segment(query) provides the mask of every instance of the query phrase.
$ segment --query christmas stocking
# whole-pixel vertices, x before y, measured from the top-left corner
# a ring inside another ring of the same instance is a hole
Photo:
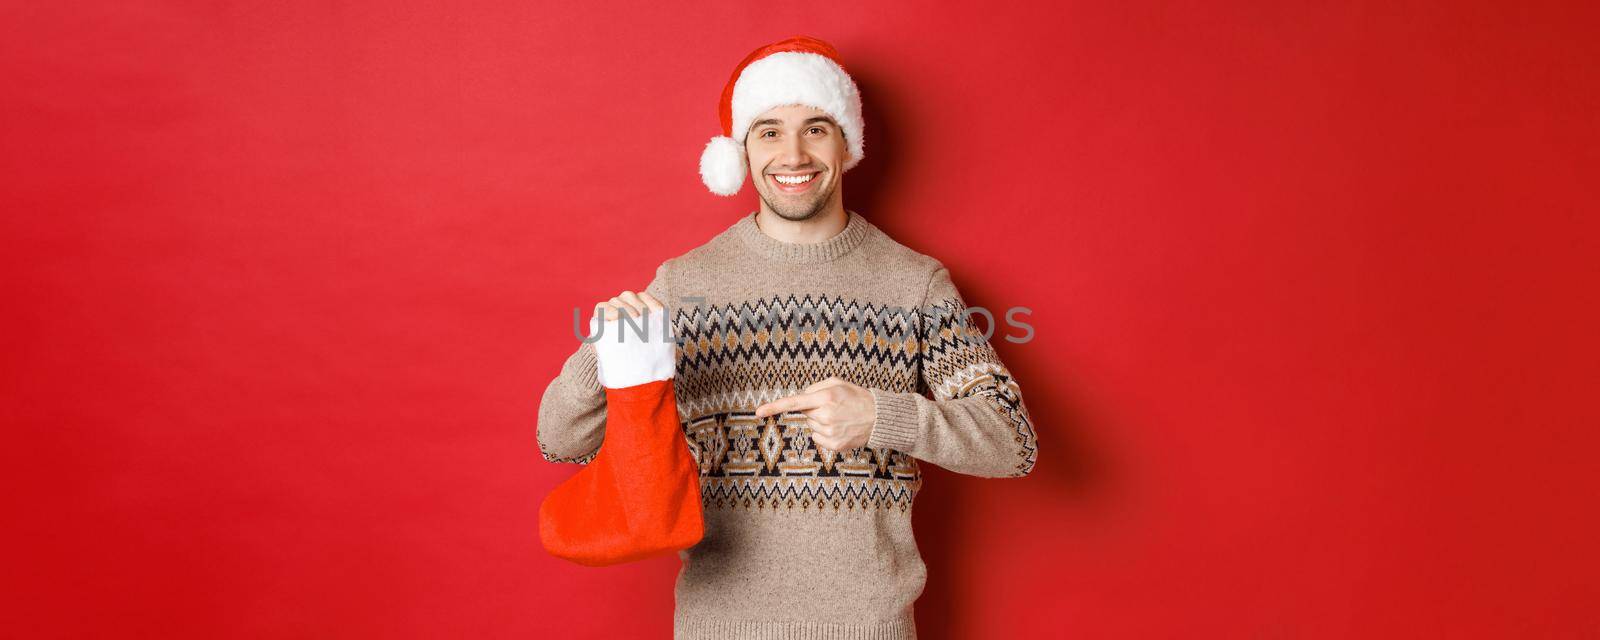
[[[597,342],[598,370],[607,405],[603,443],[595,457],[579,472],[553,489],[540,506],[540,535],[547,552],[583,565],[598,566],[616,564],[674,552],[698,544],[704,532],[698,468],[681,431],[674,392],[675,347],[664,311],[653,311],[639,318],[591,319],[591,336],[598,325],[604,327]],[[639,335],[641,320],[644,336]]]

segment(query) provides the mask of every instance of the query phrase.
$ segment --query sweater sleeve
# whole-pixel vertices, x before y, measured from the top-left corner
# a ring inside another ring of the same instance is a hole
[[[536,439],[543,458],[548,462],[586,464],[593,460],[603,442],[606,414],[605,394],[599,378],[597,350],[594,343],[580,342],[576,349],[566,360],[557,376],[545,387],[539,407],[536,431]],[[668,264],[664,262],[657,269],[654,277],[645,290],[668,307],[668,320],[674,315],[675,301],[670,298],[667,284]]]
[[[955,472],[982,477],[1022,477],[1030,473],[1035,464],[1037,447],[1034,429],[1017,384],[983,334],[982,328],[967,320],[963,299],[952,283],[948,270],[940,264],[932,275],[923,302],[919,307],[919,365],[921,382],[933,399],[922,394],[871,389],[877,417],[867,446],[896,450]]]

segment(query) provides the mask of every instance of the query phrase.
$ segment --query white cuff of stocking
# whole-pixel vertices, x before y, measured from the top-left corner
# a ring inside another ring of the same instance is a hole
[[[599,315],[591,316],[589,334],[593,338],[598,328],[601,332],[594,344],[598,359],[597,367],[599,382],[603,387],[620,388],[674,378],[676,344],[670,332],[670,324],[663,310],[655,310],[638,317],[631,317],[624,312],[616,320],[602,321]]]

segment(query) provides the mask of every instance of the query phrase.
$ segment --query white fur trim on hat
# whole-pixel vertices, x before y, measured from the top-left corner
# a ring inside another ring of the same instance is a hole
[[[850,156],[842,167],[847,172],[864,158],[862,102],[856,85],[840,66],[827,57],[815,53],[787,51],[771,54],[747,65],[736,82],[731,101],[732,113],[732,138],[726,138],[735,144],[743,161],[743,144],[751,124],[757,116],[772,108],[794,104],[814,107],[831,116],[843,130]],[[702,156],[702,172],[704,176],[706,159]],[[713,186],[713,192],[721,193]]]
[[[744,181],[747,167],[744,149],[741,143],[727,136],[714,136],[703,150],[700,160],[700,174],[705,185],[716,195],[731,196],[739,192]]]

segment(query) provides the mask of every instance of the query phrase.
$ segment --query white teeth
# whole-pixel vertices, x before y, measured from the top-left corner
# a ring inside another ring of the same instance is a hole
[[[774,175],[775,180],[783,184],[794,185],[802,184],[810,181],[816,174],[809,174],[804,176],[790,176]]]

